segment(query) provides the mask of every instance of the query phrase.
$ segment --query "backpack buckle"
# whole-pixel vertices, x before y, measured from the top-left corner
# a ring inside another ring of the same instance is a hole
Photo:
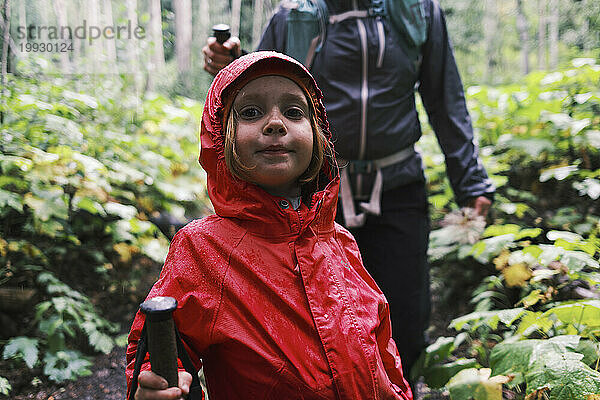
[[[383,0],[372,0],[371,5],[368,9],[368,15],[371,16],[385,16],[385,9]]]
[[[348,171],[352,174],[368,174],[374,171],[375,167],[373,162],[369,160],[350,160],[348,163]]]

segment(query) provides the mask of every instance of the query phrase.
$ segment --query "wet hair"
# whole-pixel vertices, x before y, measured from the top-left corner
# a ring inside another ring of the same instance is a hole
[[[313,143],[311,160],[307,169],[298,179],[299,184],[302,185],[315,182],[318,177],[324,162],[329,161],[333,159],[333,150],[328,140],[319,125],[314,105],[303,88],[302,89],[308,102],[310,124],[313,132]],[[237,125],[239,120],[239,116],[233,107],[230,107],[229,114],[226,118],[224,137],[224,154],[226,164],[232,175],[240,179],[248,181],[248,173],[256,166],[247,166],[242,163],[236,149],[236,143]]]

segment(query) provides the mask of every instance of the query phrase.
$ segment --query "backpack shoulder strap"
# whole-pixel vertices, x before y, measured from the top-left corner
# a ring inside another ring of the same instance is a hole
[[[290,9],[286,19],[287,34],[286,37],[286,46],[285,53],[301,62],[308,68],[310,68],[315,54],[320,50],[324,40],[326,32],[326,27],[328,16],[328,10],[324,0],[288,0],[284,6]]]
[[[404,37],[410,47],[419,50],[427,39],[428,30],[425,6],[425,0],[371,0],[380,6],[382,5],[394,29]]]

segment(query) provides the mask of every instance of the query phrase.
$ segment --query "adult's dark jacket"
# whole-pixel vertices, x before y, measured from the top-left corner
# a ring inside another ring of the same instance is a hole
[[[421,55],[417,61],[411,60],[403,49],[405,39],[393,29],[386,17],[351,18],[334,24],[327,24],[326,37],[322,48],[315,56],[311,71],[323,93],[337,152],[344,160],[375,160],[388,156],[413,145],[421,137],[421,129],[415,103],[415,87],[419,91],[429,118],[446,159],[447,172],[458,203],[462,205],[470,198],[493,193],[494,188],[478,157],[477,147],[473,140],[473,130],[466,106],[463,88],[451,47],[442,10],[435,0],[423,0],[428,28],[428,38],[421,48]],[[382,169],[384,190],[425,179],[420,155],[416,153],[407,159]],[[284,1],[270,21],[259,44],[259,50],[273,50],[285,53],[287,32],[286,19],[290,9]],[[330,16],[354,9],[368,9],[370,1],[365,0],[325,0]],[[369,188],[354,189],[355,194],[359,191],[368,194]]]

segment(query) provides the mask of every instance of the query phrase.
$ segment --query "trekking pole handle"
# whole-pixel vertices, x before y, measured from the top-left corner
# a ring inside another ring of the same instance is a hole
[[[230,28],[230,26],[226,24],[217,24],[212,27],[213,32],[213,36],[214,36],[219,44],[222,44],[226,41],[231,37]]]
[[[177,308],[177,301],[171,297],[158,296],[147,300],[140,305],[140,309],[146,316],[146,327],[148,339],[148,349],[152,371],[167,380],[168,387],[178,387],[178,372],[177,357],[178,359],[174,322],[172,316],[172,312]]]

